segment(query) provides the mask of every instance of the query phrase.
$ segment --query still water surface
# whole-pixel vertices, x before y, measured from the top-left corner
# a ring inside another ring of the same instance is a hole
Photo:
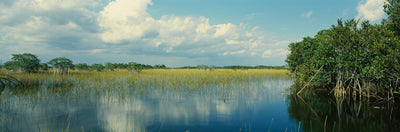
[[[200,131],[239,131],[291,131],[295,132],[300,131],[396,131],[400,127],[398,110],[385,104],[368,104],[355,101],[346,101],[339,103],[335,99],[320,97],[298,97],[288,95],[292,81],[285,77],[264,77],[266,78],[250,80],[243,82],[235,82],[219,84],[205,85],[200,88],[162,88],[168,86],[150,84],[144,85],[142,89],[124,87],[127,83],[126,79],[120,77],[116,83],[121,83],[122,87],[111,85],[107,82],[97,85],[90,86],[90,80],[80,81],[72,77],[67,79],[73,83],[65,86],[68,91],[58,91],[50,88],[43,83],[38,90],[23,94],[17,94],[9,90],[2,93],[0,100],[0,131],[20,132],[25,131],[151,131],[182,132],[189,131],[193,132]],[[98,87],[111,87],[116,87],[100,91]]]

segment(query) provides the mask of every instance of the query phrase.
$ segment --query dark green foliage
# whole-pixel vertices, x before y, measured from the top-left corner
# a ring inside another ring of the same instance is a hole
[[[133,73],[137,73],[146,68],[148,66],[141,64],[139,64],[135,62],[129,62],[127,68],[128,71]]]
[[[164,65],[155,65],[154,67],[150,65],[141,64],[133,62],[127,63],[115,63],[107,62],[104,66],[100,64],[93,64],[89,69],[89,66],[86,64],[85,63],[81,64],[76,64],[74,69],[82,71],[90,69],[90,70],[99,71],[105,70],[107,71],[111,71],[125,69],[132,71],[130,72],[135,72],[134,70],[139,70],[137,72],[139,72],[144,69],[151,69],[155,68],[160,69],[168,68]]]
[[[17,70],[21,72],[29,73],[36,72],[39,70],[40,66],[40,61],[37,57],[36,55],[28,53],[24,53],[22,54],[12,54],[12,60],[5,63],[5,65],[6,69],[11,70]]]
[[[114,63],[114,65],[115,65],[117,69],[126,69],[128,65],[124,63]]]
[[[290,44],[288,49],[291,51],[286,60],[289,65],[289,69],[292,73],[296,84],[301,87],[309,86],[321,89],[334,90],[335,95],[363,95],[391,99],[394,93],[400,89],[400,48],[400,0],[387,0],[384,6],[385,11],[388,16],[388,20],[384,19],[380,25],[372,25],[367,21],[360,23],[356,20],[352,19],[345,22],[339,19],[338,24],[327,30],[320,31],[314,38],[306,37],[302,41]]]
[[[387,0],[387,1],[384,6],[385,11],[388,16],[388,20],[387,22],[388,28],[389,28],[393,31],[394,31],[397,36],[400,36],[400,0]]]
[[[210,65],[212,66],[203,65],[199,65],[195,67],[194,66],[190,66],[178,67],[175,69],[199,69],[199,67],[203,67],[207,66],[208,67],[212,67],[212,69],[235,69],[233,70],[240,69],[244,69],[242,70],[249,69],[287,69],[287,66],[266,66],[262,65],[254,66],[244,66],[238,65],[224,66],[220,67],[222,66],[216,66]]]
[[[232,66],[228,66],[218,67],[216,68],[225,69],[288,69],[284,66],[266,66],[262,65],[254,66],[244,66],[238,65],[234,65]]]
[[[72,69],[74,66],[71,60],[64,57],[58,57],[60,58],[55,58],[48,62],[48,64],[52,65],[53,68],[57,68],[57,72],[63,74],[68,72],[68,69]]]
[[[82,63],[74,65],[74,68],[79,71],[85,71],[89,70],[89,66],[85,63]]]
[[[395,33],[384,25],[372,25],[367,21],[362,22],[358,28],[359,22],[354,19],[343,22],[340,18],[337,25],[333,25],[330,29],[320,31],[314,38],[306,37],[302,41],[289,44],[289,50],[291,51],[286,60],[289,66],[289,69],[295,79],[295,83],[301,86],[307,85],[316,88],[324,88],[330,90],[334,89],[336,94],[348,95],[352,94],[365,95],[375,95],[380,96],[387,92],[391,93],[400,86],[400,65],[399,61],[400,53],[400,42]],[[313,77],[314,79],[310,81]]]
[[[163,69],[168,68],[163,64],[161,65],[154,65],[153,68],[158,69]]]
[[[138,64],[144,69],[153,69],[153,66],[149,65],[142,64]]]
[[[105,67],[101,64],[93,64],[90,66],[90,70],[95,71],[103,71]]]
[[[114,71],[114,69],[118,68],[116,67],[118,66],[112,63],[108,62],[105,64],[105,70],[110,71]]]
[[[4,63],[4,68],[7,70],[13,70],[14,71],[18,69],[16,65],[17,65],[15,61],[6,61],[8,62]]]
[[[178,67],[174,69],[196,69],[198,67],[192,66],[184,66],[182,67]]]
[[[144,69],[151,69],[155,68],[160,69],[166,68],[166,66],[164,65],[155,65],[154,67],[150,65],[141,64],[133,62],[127,63],[113,63],[107,62],[105,66],[105,70],[110,71],[114,71],[116,69],[120,70],[121,69],[126,69],[130,70],[135,69],[140,71]],[[132,70],[131,72],[133,72]],[[135,68],[136,67],[138,68]]]
[[[47,63],[41,63],[40,66],[40,70],[45,71],[46,71],[50,68]]]

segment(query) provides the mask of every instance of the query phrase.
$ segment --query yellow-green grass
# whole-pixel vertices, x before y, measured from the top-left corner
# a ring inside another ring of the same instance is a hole
[[[72,78],[79,80],[85,80],[92,79],[100,81],[113,81],[116,79],[123,77],[130,78],[131,81],[143,80],[154,81],[167,81],[171,82],[178,81],[201,82],[206,83],[210,82],[214,82],[238,80],[245,80],[250,78],[252,79],[269,76],[284,76],[290,73],[286,70],[268,70],[270,69],[262,70],[255,69],[245,70],[239,70],[223,69],[212,71],[203,71],[192,69],[167,69],[169,70],[161,69],[154,69],[152,70],[144,70],[139,73],[130,73],[126,70],[116,71],[105,71],[101,72],[87,71],[71,71],[67,74],[55,74],[52,72],[28,73],[22,73],[14,72],[10,71],[0,70],[0,74],[7,74],[13,76],[18,79],[29,81],[27,80],[49,79],[49,78],[57,80],[61,79],[62,80]]]
[[[232,87],[241,87],[246,88],[251,81],[273,78],[288,78],[288,70],[282,70],[256,69],[242,70],[220,69],[213,71],[204,71],[193,69],[155,69],[151,70],[144,70],[139,73],[131,73],[125,70],[117,71],[105,71],[101,72],[89,71],[71,71],[67,74],[55,74],[52,71],[36,73],[20,73],[1,70],[0,74],[9,74],[22,81],[25,86],[24,88],[11,90],[15,94],[22,95],[30,95],[34,94],[42,96],[51,95],[55,96],[90,96],[94,95],[109,96],[130,96],[144,93],[155,94],[151,91],[157,90],[162,92],[179,91],[185,93],[189,93],[195,91],[201,91],[205,93],[216,88],[220,91],[228,93]],[[55,93],[53,94],[49,94],[48,92]]]
[[[190,96],[194,95],[205,100],[216,97],[223,100],[231,98],[247,98],[250,96],[256,96],[250,92],[260,90],[262,94],[267,89],[261,90],[253,87],[256,86],[263,86],[266,79],[275,81],[280,79],[284,80],[289,79],[288,74],[289,72],[285,70],[255,70],[257,69],[243,70],[220,69],[213,71],[202,71],[194,69],[154,69],[152,70],[144,70],[139,73],[131,73],[125,70],[117,71],[100,72],[90,71],[70,71],[69,74],[55,74],[51,71],[36,73],[22,73],[0,70],[0,74],[8,74],[18,79],[24,83],[25,87],[16,89],[11,87],[0,95],[0,110],[6,111],[15,110],[14,106],[23,113],[29,111],[35,107],[44,107],[49,110],[55,109],[60,105],[70,106],[83,104],[88,105],[100,103],[118,103],[125,104],[139,96],[156,97],[161,100],[167,100],[173,98],[177,98],[184,99],[184,96]],[[10,122],[12,118],[0,117],[0,121]]]

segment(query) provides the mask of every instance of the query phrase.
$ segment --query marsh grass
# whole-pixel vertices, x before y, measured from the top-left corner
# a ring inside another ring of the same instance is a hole
[[[270,79],[280,78],[283,80],[289,80],[288,71],[284,70],[236,70],[224,69],[212,71],[202,71],[193,69],[189,70],[185,69],[155,69],[151,70],[144,70],[139,73],[131,73],[125,70],[97,72],[89,71],[71,71],[67,74],[55,74],[51,71],[47,72],[33,73],[22,73],[0,70],[0,74],[5,74],[13,76],[21,81],[25,87],[21,88],[8,88],[0,97],[0,127],[5,124],[12,131],[24,131],[17,126],[9,125],[20,120],[29,120],[34,123],[36,119],[19,119],[32,116],[28,114],[35,115],[37,107],[43,107],[42,109],[56,109],[74,106],[81,104],[95,106],[99,103],[118,104],[125,104],[130,102],[134,96],[138,96],[155,97],[159,99],[167,101],[170,97],[181,98],[196,94],[206,99],[216,96],[222,100],[228,99],[234,97],[239,98],[250,98],[257,89],[251,88],[254,85],[266,85],[261,82]],[[63,126],[55,125],[55,128],[37,125],[33,125],[25,127],[36,130],[53,130],[59,127],[66,131],[75,131],[88,130],[105,131],[114,129],[103,126],[105,122],[101,123],[95,127],[78,126],[72,121],[75,115],[62,116],[66,113],[60,113],[59,119],[54,119],[51,117],[41,117],[46,119],[50,122],[58,122],[57,120],[64,120]],[[138,131],[142,131],[146,127],[138,126],[129,128]],[[114,124],[114,128],[118,128],[118,124]],[[139,122],[134,120],[129,122]],[[22,125],[27,123],[18,123]]]
[[[145,95],[158,96],[165,93],[178,94],[186,95],[196,93],[207,95],[213,93],[209,91],[216,91],[223,98],[229,98],[232,94],[232,88],[240,88],[250,93],[249,84],[257,81],[274,78],[281,78],[288,79],[288,71],[284,70],[234,70],[226,69],[211,71],[207,71],[180,69],[165,70],[155,69],[153,70],[143,70],[142,72],[134,74],[125,70],[119,71],[106,71],[102,72],[82,71],[72,71],[67,74],[53,74],[52,72],[30,73],[19,73],[0,70],[0,74],[4,74],[11,75],[20,80],[25,86],[21,88],[8,88],[11,97],[12,95],[16,96],[23,95],[35,98],[55,98],[53,96],[77,99],[77,97],[96,98],[104,95],[106,98],[117,97],[124,100],[124,97],[138,95]]]

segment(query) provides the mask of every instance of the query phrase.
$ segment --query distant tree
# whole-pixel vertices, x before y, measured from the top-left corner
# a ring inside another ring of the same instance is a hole
[[[138,65],[141,67],[143,68],[141,69],[153,69],[154,67],[150,65],[140,64]]]
[[[40,66],[40,70],[46,71],[50,68],[47,63],[41,63]]]
[[[159,65],[154,65],[153,68],[160,69],[165,69],[167,67],[163,64]]]
[[[91,70],[96,71],[100,71],[104,70],[104,66],[101,64],[92,64],[90,67]]]
[[[196,67],[192,66],[184,66],[182,67],[178,67],[174,69],[196,69]]]
[[[129,62],[127,68],[128,71],[132,73],[137,73],[142,71],[143,69],[143,65],[142,64],[138,64],[135,62]]]
[[[239,69],[243,69],[241,70],[246,69],[251,69],[256,67],[248,66],[243,66],[237,65],[233,65],[231,66],[225,66],[222,68],[229,69],[235,69],[233,70]]]
[[[116,69],[120,70],[123,69],[127,69],[128,64],[120,63],[114,63],[114,64],[116,68]]]
[[[387,0],[387,1],[384,6],[384,10],[388,16],[388,18],[387,25],[390,30],[394,31],[397,36],[400,36],[400,0]]]
[[[209,66],[209,70],[212,71],[216,70],[216,67],[214,65],[210,65],[212,66]]]
[[[105,70],[110,71],[115,71],[113,70],[117,68],[115,64],[108,62],[105,64]]]
[[[208,69],[209,67],[206,65],[198,65],[196,68],[199,70],[203,70],[204,71]]]
[[[64,57],[58,57],[60,58],[55,58],[49,61],[48,64],[52,65],[53,68],[57,68],[57,73],[63,74],[68,72],[68,69],[72,69],[74,66],[71,60]]]
[[[77,70],[80,71],[85,71],[89,70],[89,66],[85,63],[79,63],[81,64],[77,64],[73,67]]]
[[[39,70],[40,66],[40,61],[37,57],[36,55],[28,53],[24,53],[22,54],[12,54],[12,60],[5,63],[7,64],[6,69],[13,70],[18,70],[21,72],[29,73],[36,72]]]

